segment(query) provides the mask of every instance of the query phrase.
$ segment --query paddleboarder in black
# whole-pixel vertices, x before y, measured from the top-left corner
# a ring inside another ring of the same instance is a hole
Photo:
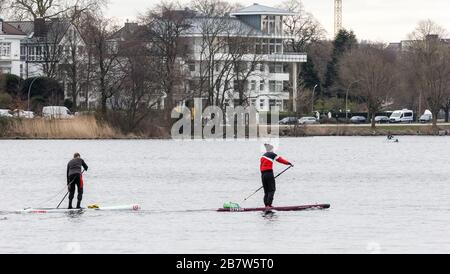
[[[266,152],[261,158],[261,163],[260,170],[262,174],[262,181],[265,194],[264,199],[264,203],[267,209],[272,208],[274,197],[276,190],[276,183],[273,168],[273,164],[275,161],[288,166],[294,166],[290,162],[284,159],[273,152],[274,148],[271,144],[265,144]]]
[[[72,209],[72,201],[75,195],[75,185],[77,188],[77,194],[78,192],[77,201],[77,209],[81,209],[81,204],[83,193],[83,187],[82,170],[83,167],[86,172],[89,168],[81,157],[79,153],[75,153],[73,159],[68,163],[67,168],[67,180],[69,195],[69,209]]]

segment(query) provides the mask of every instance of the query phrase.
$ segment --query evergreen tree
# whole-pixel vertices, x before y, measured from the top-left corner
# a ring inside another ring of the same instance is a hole
[[[353,31],[348,31],[344,29],[339,31],[333,43],[333,50],[332,57],[330,61],[327,66],[327,70],[326,74],[324,87],[326,88],[328,93],[330,93],[330,89],[337,83],[338,75],[338,64],[340,59],[345,52],[357,46],[357,42],[356,37]]]

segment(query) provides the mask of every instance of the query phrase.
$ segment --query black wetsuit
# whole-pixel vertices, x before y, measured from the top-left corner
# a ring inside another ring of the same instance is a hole
[[[262,176],[262,181],[265,194],[264,199],[264,203],[266,207],[271,207],[273,203],[274,197],[276,190],[276,183],[273,168],[273,163],[278,162],[285,165],[291,165],[291,163],[276,154],[272,152],[266,152],[261,158],[261,164],[260,169]]]
[[[268,206],[272,206],[276,189],[276,183],[273,170],[268,170],[270,171],[266,171],[262,172],[262,181],[264,189],[265,194],[264,197],[264,203],[266,207]]]
[[[77,208],[80,208],[83,195],[83,185],[81,176],[82,172],[81,168],[82,166],[86,172],[88,169],[88,167],[82,158],[75,158],[70,161],[67,166],[67,181],[69,193],[69,208],[72,208],[72,201],[75,195],[75,186],[77,189]]]

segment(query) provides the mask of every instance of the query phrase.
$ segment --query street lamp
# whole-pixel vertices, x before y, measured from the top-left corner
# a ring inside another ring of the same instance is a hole
[[[314,113],[314,109],[315,97],[315,91],[318,86],[317,83],[314,87],[313,91],[312,100],[312,113]]]
[[[359,80],[352,82],[348,87],[346,93],[346,106],[345,110],[346,114],[346,122],[348,119],[348,96],[350,88],[355,84],[361,81]]]
[[[31,83],[28,90],[28,101],[27,99],[28,103],[28,109],[26,110],[30,111],[30,98],[31,90],[32,86],[36,80],[37,80],[41,77],[36,77]]]

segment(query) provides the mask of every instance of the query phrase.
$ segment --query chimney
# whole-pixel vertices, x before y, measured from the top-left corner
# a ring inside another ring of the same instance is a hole
[[[36,18],[34,21],[34,36],[39,37],[41,37],[45,36],[46,32],[45,19],[43,18]]]
[[[134,32],[138,27],[138,23],[133,23],[135,22],[130,23],[128,20],[125,24],[125,27],[128,32]]]

